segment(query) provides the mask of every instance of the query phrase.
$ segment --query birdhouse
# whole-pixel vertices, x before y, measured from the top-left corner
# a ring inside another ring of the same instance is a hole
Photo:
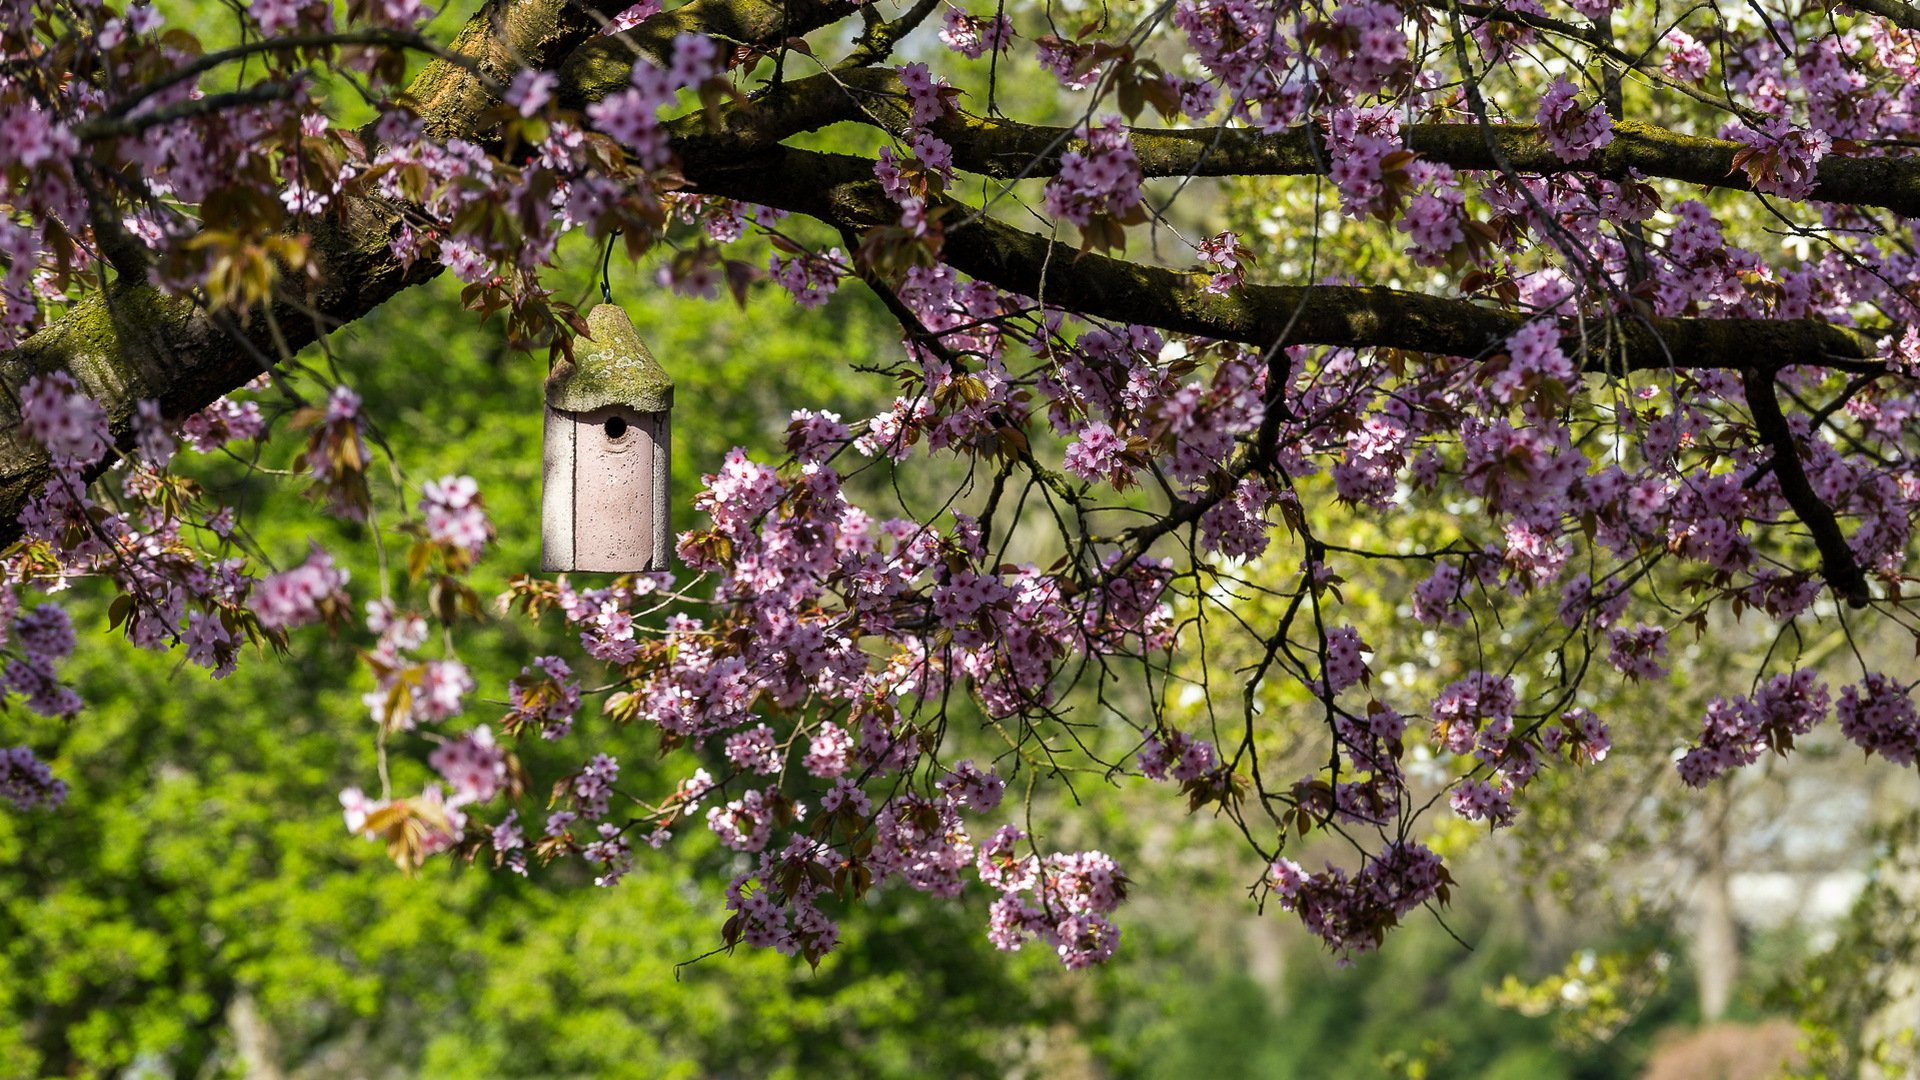
[[[672,382],[620,307],[601,303],[587,315],[590,338],[576,338],[573,359],[556,365],[547,380],[543,466],[543,569],[553,571],[641,572],[666,569],[672,547],[669,455]]]

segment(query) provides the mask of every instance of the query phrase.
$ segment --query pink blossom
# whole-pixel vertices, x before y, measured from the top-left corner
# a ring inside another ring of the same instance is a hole
[[[252,606],[262,625],[270,629],[285,629],[301,626],[327,617],[348,602],[344,589],[350,575],[345,569],[336,567],[330,555],[316,544],[303,564],[290,570],[268,576],[260,581],[254,592]]]
[[[949,5],[944,17],[944,27],[938,35],[941,42],[951,49],[971,59],[978,59],[989,51],[1008,52],[1015,34],[1011,21],[1003,15],[989,16],[971,16],[957,7]]]
[[[27,434],[44,447],[57,462],[91,464],[106,454],[110,441],[105,410],[90,397],[78,391],[72,378],[63,371],[28,378],[20,391],[20,416]]]
[[[0,797],[10,801],[15,809],[24,811],[39,808],[55,809],[62,805],[68,794],[68,784],[55,778],[50,768],[26,747],[21,746],[0,750]]]
[[[489,727],[481,724],[458,739],[443,743],[428,757],[429,762],[447,783],[454,793],[449,806],[489,801],[506,785],[507,769],[505,753],[495,742]]]
[[[429,481],[423,485],[419,508],[425,520],[429,539],[477,557],[495,532],[482,507],[476,482],[469,476],[448,476],[436,481]]]
[[[1836,711],[1842,733],[1869,754],[1878,753],[1894,763],[1911,767],[1920,759],[1920,722],[1909,690],[1885,675],[1869,672],[1860,684],[1846,686],[1841,691]]]
[[[1541,100],[1538,117],[1542,133],[1557,156],[1564,161],[1579,161],[1612,142],[1612,119],[1599,102],[1582,109],[1574,103],[1577,88],[1567,78],[1561,77],[1555,81]]]
[[[1096,213],[1121,219],[1141,203],[1141,169],[1126,131],[1118,117],[1108,117],[1100,125],[1083,127],[1079,133],[1088,145],[1086,150],[1070,150],[1062,156],[1059,171],[1045,187],[1046,210],[1050,215],[1080,225],[1087,225]]]

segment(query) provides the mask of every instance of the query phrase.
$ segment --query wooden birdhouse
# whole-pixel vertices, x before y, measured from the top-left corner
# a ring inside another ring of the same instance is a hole
[[[590,336],[576,339],[573,359],[556,365],[547,380],[543,469],[543,569],[550,571],[640,572],[667,569],[672,548],[669,451],[673,382],[640,338],[624,310],[611,304],[600,304],[586,316]]]

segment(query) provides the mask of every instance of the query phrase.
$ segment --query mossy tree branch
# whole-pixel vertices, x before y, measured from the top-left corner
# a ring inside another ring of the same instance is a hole
[[[1844,0],[1832,6],[1844,6],[1879,16],[1906,30],[1920,31],[1920,10],[1902,0]]]
[[[1402,126],[1402,142],[1424,159],[1463,170],[1497,171],[1503,159],[1516,173],[1546,175],[1581,174],[1621,181],[1635,175],[1739,191],[1752,190],[1748,176],[1733,164],[1742,144],[1726,140],[1681,134],[1652,124],[1616,119],[1611,143],[1578,162],[1561,161],[1533,123],[1493,125],[1492,144],[1479,124],[1427,123]],[[769,145],[792,135],[841,123],[866,123],[898,133],[907,129],[909,116],[899,78],[892,70],[869,68],[792,80],[776,98],[726,110],[722,127],[710,133],[691,120],[676,128],[680,141],[695,145],[736,140],[745,148]],[[1328,159],[1323,137],[1303,127],[1270,134],[1247,128],[1164,129],[1129,127],[1131,144],[1147,177],[1306,176],[1325,174]],[[957,168],[1000,179],[1054,175],[1064,153],[1087,148],[1074,129],[1021,123],[951,112],[931,125],[932,132],[952,147]],[[1920,158],[1829,155],[1818,164],[1815,199],[1881,208],[1920,218]],[[575,87],[574,100],[585,103],[612,89],[599,74],[596,82]]]
[[[33,374],[64,370],[107,408],[115,437],[128,446],[138,400],[156,399],[168,415],[188,415],[254,378],[286,348],[298,349],[340,326],[356,321],[405,288],[432,279],[442,268],[429,260],[402,266],[388,249],[406,208],[384,200],[343,198],[339,216],[315,224],[308,255],[319,281],[298,304],[278,304],[272,312],[210,314],[191,297],[168,295],[135,280],[117,282],[83,300],[14,349],[0,352],[0,383],[16,391]],[[431,137],[484,138],[483,115],[496,101],[488,86],[505,84],[521,66],[547,67],[576,51],[600,56],[617,49],[626,66],[641,52],[665,59],[674,35],[692,28],[749,41],[768,41],[835,21],[852,8],[843,0],[695,0],[617,39],[597,36],[601,20],[626,5],[615,0],[492,0],[463,27],[450,49],[456,60],[434,60],[407,89]],[[18,513],[51,475],[46,455],[21,429],[15,394],[0,394],[0,544],[19,536]]]
[[[1204,291],[1209,275],[1158,268],[1091,253],[1007,225],[950,202],[942,259],[957,269],[1012,292],[1086,314],[1261,347],[1298,344],[1390,348],[1441,355],[1478,356],[1494,349],[1528,320],[1527,314],[1468,299],[1434,296],[1382,287],[1248,285],[1223,296]],[[1739,369],[1753,366],[1756,357],[1777,358],[1777,366],[1805,363],[1859,371],[1883,369],[1873,336],[1815,320],[1624,318],[1605,324],[1563,320],[1563,335],[1592,371],[1603,373],[1671,369]],[[899,213],[872,179],[870,160],[778,146],[745,158],[684,159],[684,173],[698,192],[780,207],[854,232],[894,222]]]

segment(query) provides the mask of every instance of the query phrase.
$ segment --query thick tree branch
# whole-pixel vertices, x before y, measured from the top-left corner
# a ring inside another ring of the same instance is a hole
[[[1811,534],[1814,547],[1820,549],[1820,576],[1852,607],[1864,607],[1873,597],[1860,566],[1832,508],[1813,489],[1786,418],[1780,411],[1780,398],[1774,394],[1774,372],[1754,369],[1743,376],[1747,398],[1747,411],[1753,414],[1753,425],[1772,449],[1772,471],[1780,483],[1780,492]]]
[[[673,39],[683,34],[700,34],[726,42],[768,46],[850,16],[859,6],[849,0],[737,0],[728,2],[700,0],[645,20],[638,26],[617,36],[593,38],[572,51],[561,65],[560,103],[578,109],[628,83],[634,59],[641,54],[664,60],[670,56]]]
[[[259,83],[240,90],[203,96],[134,116],[102,117],[77,125],[73,133],[83,141],[93,141],[136,134],[154,127],[172,124],[184,119],[209,115],[228,110],[293,98],[300,87],[297,81]]]
[[[1835,3],[1831,6],[1844,6],[1879,16],[1906,30],[1920,31],[1920,10],[1901,0],[1845,0],[1844,4]]]
[[[1855,558],[1832,508],[1816,494],[1806,473],[1791,430],[1781,410],[1774,387],[1774,371],[1757,369],[1746,372],[1743,378],[1746,400],[1757,430],[1772,449],[1771,466],[1783,496],[1808,529],[1822,558],[1822,574],[1836,594],[1858,609],[1872,600],[1865,574]]]
[[[939,4],[941,0],[918,0],[909,10],[890,22],[873,21],[856,41],[851,53],[836,67],[851,70],[879,63],[889,56],[898,42],[919,25]]]
[[[1077,250],[951,204],[942,259],[956,268],[1008,291],[1092,315],[1265,348],[1277,344],[1388,348],[1470,357],[1488,353],[1529,320],[1527,314],[1474,301],[1375,287],[1339,286],[1246,286],[1223,296],[1204,291],[1210,276],[1152,267]],[[1874,338],[1858,331],[1810,320],[1634,318],[1601,325],[1565,319],[1561,330],[1592,372],[1750,368],[1758,357],[1777,358],[1780,366],[1803,363],[1857,371],[1882,370]],[[896,222],[899,213],[872,178],[871,161],[779,146],[751,157],[685,158],[684,173],[698,192],[772,205],[855,231]]]
[[[300,306],[280,305],[271,323],[258,312],[234,333],[231,317],[210,315],[189,297],[167,295],[142,284],[122,283],[87,298],[15,349],[0,353],[0,383],[15,389],[36,373],[64,370],[107,409],[116,439],[128,441],[137,401],[154,398],[170,416],[191,413],[255,377],[282,346],[296,350],[334,328],[359,319],[401,290],[435,277],[442,267],[424,260],[403,268],[388,246],[403,219],[401,206],[375,199],[342,199],[339,216],[315,225],[308,256],[321,282]],[[578,0],[494,0],[468,22],[451,48],[460,62],[434,61],[407,88],[430,136],[480,138],[482,116],[494,102],[487,83],[504,84],[520,66],[545,66],[592,38],[596,56],[618,48],[628,64],[638,48],[665,59],[673,36],[687,28],[708,28],[762,42],[825,25],[851,10],[843,0],[696,0],[617,40],[596,36],[601,25]],[[24,435],[13,395],[0,395],[0,544],[19,536],[18,513],[51,476],[44,450]]]
[[[387,246],[401,219],[400,208],[374,199],[343,199],[340,218],[317,224],[308,255],[321,284],[304,302],[320,316],[316,319],[283,305],[272,320],[253,316],[236,335],[231,319],[212,316],[189,297],[168,295],[136,281],[123,281],[84,300],[15,349],[0,355],[0,382],[17,389],[33,374],[63,369],[106,408],[116,437],[127,440],[138,400],[154,398],[169,415],[189,414],[261,373],[262,359],[279,353],[270,326],[277,323],[287,347],[298,349],[333,327],[360,318],[401,289],[432,278],[441,267],[424,261],[402,268]],[[495,0],[470,20],[453,47],[464,59],[509,72],[514,58],[540,59],[544,46],[569,41],[557,28],[570,27],[573,41],[593,31],[565,0]],[[46,454],[22,430],[13,395],[0,402],[0,542],[18,536],[18,512],[50,476]],[[430,64],[409,88],[430,131],[444,133],[472,128],[492,96],[465,65],[442,60]]]
[[[373,46],[391,48],[413,48],[433,52],[443,51],[414,33],[381,28],[365,28],[339,32],[321,32],[281,35],[248,42],[202,55],[135,89],[108,106],[100,115],[108,121],[127,116],[147,100],[171,88],[229,64],[262,54],[309,51],[346,46]]]
[[[957,207],[943,245],[944,262],[1007,290],[1088,314],[1272,349],[1291,344],[1393,348],[1467,357],[1491,352],[1526,321],[1525,315],[1460,299],[1434,297],[1377,287],[1315,286],[1250,286],[1221,297],[1204,291],[1210,275],[1175,272],[1082,252]],[[1758,429],[1772,444],[1782,492],[1810,531],[1822,555],[1822,572],[1835,592],[1856,608],[1870,602],[1870,590],[1832,511],[1812,490],[1773,391],[1774,375],[1782,368],[1805,363],[1868,372],[1883,370],[1874,339],[1851,330],[1810,320],[1633,318],[1590,329],[1573,320],[1561,321],[1563,342],[1591,373],[1680,368],[1744,368],[1748,401]],[[696,187],[713,194],[778,206],[824,220],[850,235],[898,217],[864,160],[780,147],[746,168],[688,169]],[[1229,494],[1235,482],[1262,466],[1257,446],[1236,456],[1205,494],[1172,508],[1163,520],[1129,534],[1130,550],[1139,555],[1159,536],[1197,517]]]
[[[1533,124],[1494,125],[1491,145],[1479,124],[1416,123],[1401,128],[1403,143],[1427,160],[1464,170],[1497,171],[1503,160],[1521,174],[1588,174],[1621,181],[1634,174],[1738,191],[1752,189],[1747,175],[1733,164],[1741,143],[1683,134],[1632,120],[1615,120],[1613,142],[1578,163],[1560,160]],[[724,127],[710,138],[741,138],[759,146],[841,122],[869,123],[898,133],[909,125],[904,92],[894,71],[864,68],[789,82],[777,99],[729,110]],[[1304,176],[1324,173],[1327,161],[1324,140],[1301,128],[1270,134],[1247,128],[1152,129],[1130,128],[1132,146],[1147,177],[1260,175]],[[1074,129],[1020,123],[951,112],[931,125],[933,133],[952,146],[958,168],[1001,179],[1053,175],[1065,152],[1086,149]],[[1904,216],[1920,217],[1920,157],[1858,157],[1829,155],[1817,165],[1819,200],[1886,208]],[[607,89],[589,84],[578,89],[576,100],[595,100]],[[697,127],[683,125],[678,134],[694,142],[702,138]]]

